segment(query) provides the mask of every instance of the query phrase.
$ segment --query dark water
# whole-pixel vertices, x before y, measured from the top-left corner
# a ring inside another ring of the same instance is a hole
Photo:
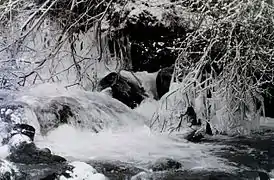
[[[217,137],[219,136],[208,138],[202,142],[205,143],[220,145],[225,145],[223,148],[216,151],[213,150],[212,153],[215,156],[220,157],[226,159],[228,164],[238,169],[235,171],[238,176],[237,179],[256,179],[256,177],[260,177],[260,179],[269,179],[268,174],[271,174],[271,172],[274,168],[274,129],[269,127],[262,127],[260,131],[252,133],[250,136],[240,137],[242,136],[232,137]]]
[[[226,160],[227,165],[235,167],[230,171],[219,169],[186,169],[184,164],[182,163],[178,165],[176,161],[172,162],[164,161],[160,168],[152,164],[154,171],[152,171],[148,168],[139,167],[133,164],[130,164],[118,161],[88,161],[87,163],[93,166],[98,172],[102,173],[110,179],[117,180],[181,180],[269,180],[272,172],[274,169],[274,129],[266,128],[262,128],[260,132],[254,133],[246,137],[239,137],[216,136],[208,137],[200,143],[207,145],[216,145],[217,149],[212,149],[211,154],[218,157]],[[22,151],[15,156],[16,161],[12,160],[19,169],[21,173],[14,179],[43,179],[54,180],[65,173],[69,167],[62,161],[55,160],[57,161],[47,162],[49,158],[45,158],[38,162],[32,161],[31,160],[26,163],[26,158],[23,153],[30,154]],[[35,157],[43,156],[43,153],[34,153]],[[44,158],[45,157],[51,157],[51,154],[44,153]],[[21,162],[20,159],[25,159]],[[33,156],[28,159],[32,159]]]
[[[111,163],[109,162],[90,162],[91,165],[111,179],[156,180],[269,180],[271,176],[271,173],[274,169],[274,129],[263,127],[260,132],[257,132],[245,137],[236,136],[238,137],[217,136],[209,137],[199,143],[213,145],[225,145],[220,149],[212,150],[211,154],[226,160],[227,165],[235,167],[231,172],[213,169],[208,169],[190,170],[184,169],[184,164],[179,168],[169,169],[166,165],[167,170],[153,172],[130,165],[120,162]]]

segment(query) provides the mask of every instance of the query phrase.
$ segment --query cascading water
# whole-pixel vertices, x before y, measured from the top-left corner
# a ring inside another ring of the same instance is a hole
[[[38,132],[34,142],[40,147],[48,147],[55,153],[72,160],[80,160],[85,161],[95,159],[99,159],[118,160],[145,166],[151,161],[155,160],[162,157],[172,157],[178,160],[186,162],[184,167],[191,168],[218,168],[225,165],[220,160],[210,155],[209,150],[207,154],[206,151],[216,147],[208,145],[201,145],[188,143],[179,137],[153,132],[149,129],[149,113],[153,113],[152,108],[156,105],[151,102],[143,103],[137,110],[132,110],[118,101],[102,93],[90,92],[75,90],[68,91],[56,85],[42,85],[28,91],[24,91],[15,97],[15,101],[24,103],[31,107],[36,117],[29,113],[27,119],[32,119],[33,123],[39,121],[40,125],[50,124],[53,127],[47,127],[48,132],[44,134]],[[54,118],[54,114],[49,110],[51,103],[69,104],[74,116],[69,118],[68,124],[63,124],[59,122],[53,125]],[[33,126],[45,133],[45,129],[41,127]],[[34,118],[40,117],[38,120]]]
[[[40,148],[48,148],[55,154],[60,155],[71,161],[109,160],[119,161],[133,164],[143,168],[147,168],[154,161],[160,158],[167,157],[175,159],[183,164],[184,169],[223,169],[230,170],[234,168],[225,164],[225,160],[213,156],[210,152],[223,146],[190,143],[185,140],[178,134],[170,135],[166,133],[160,133],[151,131],[148,124],[154,108],[158,103],[155,101],[148,101],[143,103],[135,111],[129,108],[118,101],[102,93],[91,92],[87,92],[79,90],[67,90],[62,88],[61,85],[53,85],[45,84],[25,90],[10,97],[8,103],[20,105],[25,108],[21,115],[17,117],[18,123],[28,123],[36,128],[35,144]],[[58,122],[54,113],[54,109],[51,109],[54,104],[64,105],[68,105],[71,109],[72,116],[68,118],[67,123]]]
[[[183,170],[199,171],[203,170],[233,172],[237,167],[221,156],[217,153],[235,151],[224,143],[217,143],[223,141],[234,142],[226,138],[220,141],[220,137],[214,140],[216,143],[207,143],[197,144],[189,142],[184,139],[184,135],[189,131],[189,128],[182,129],[180,132],[170,134],[166,132],[160,133],[149,128],[154,113],[161,102],[150,99],[145,100],[140,106],[133,110],[120,102],[103,93],[93,92],[89,92],[77,89],[65,90],[61,84],[44,84],[16,92],[9,92],[9,96],[3,95],[2,110],[5,115],[1,124],[4,130],[7,124],[6,120],[10,120],[14,123],[25,123],[33,126],[36,130],[36,135],[34,141],[35,145],[42,149],[49,148],[53,154],[59,155],[72,162],[75,161],[87,162],[92,161],[117,161],[127,163],[143,169],[149,169],[152,163],[161,158],[171,158],[179,162],[183,165]],[[4,158],[8,155],[6,147],[1,147],[1,157]],[[63,110],[61,113],[69,115],[61,117],[66,120],[61,122],[56,113],[61,114],[59,110]],[[250,150],[244,150],[240,148],[235,150],[237,152],[249,152]],[[1,131],[2,140],[5,136],[6,131]],[[85,164],[82,168],[90,169]],[[62,109],[62,107],[70,107],[67,109]]]

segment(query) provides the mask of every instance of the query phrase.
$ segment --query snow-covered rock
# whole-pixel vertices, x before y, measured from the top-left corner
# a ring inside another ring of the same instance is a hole
[[[28,136],[21,134],[15,134],[17,135],[13,135],[10,139],[8,143],[9,146],[12,147],[16,148],[18,147],[23,143],[30,143],[32,142],[30,138]]]
[[[5,179],[14,180],[16,179],[16,174],[19,173],[17,167],[12,163],[5,160],[0,160],[0,179],[7,180]]]

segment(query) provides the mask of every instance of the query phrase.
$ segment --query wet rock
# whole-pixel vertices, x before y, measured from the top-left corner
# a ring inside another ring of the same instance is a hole
[[[204,139],[204,135],[200,132],[196,133],[198,132],[195,130],[192,131],[192,132],[188,134],[185,138],[186,139],[191,142],[197,143],[202,141]]]
[[[156,81],[157,91],[159,99],[166,93],[170,90],[169,89],[171,81],[172,75],[174,70],[174,66],[169,66],[171,67],[164,68],[160,70],[156,78]]]
[[[3,180],[19,179],[18,176],[20,176],[20,172],[19,174],[17,167],[16,169],[15,165],[5,160],[0,160],[0,179]]]
[[[57,113],[55,113],[56,116],[58,120],[60,120],[61,123],[68,123],[68,118],[73,116],[73,114],[71,110],[70,106],[66,105],[61,105],[63,106],[59,109],[58,109]]]
[[[10,162],[26,164],[36,164],[43,163],[47,164],[56,163],[61,163],[67,161],[64,158],[56,155],[51,154],[51,151],[48,149],[40,149],[35,145],[33,141],[35,133],[35,128],[29,125],[25,124],[14,124],[13,128],[7,137],[4,141],[4,145],[9,147],[10,154],[7,158]]]
[[[60,176],[62,176],[68,178],[71,176],[66,172],[74,168],[65,163],[45,164],[24,164],[18,163],[16,165],[21,173],[21,174],[20,178],[23,180],[47,180],[55,180],[60,178]]]
[[[265,87],[263,87],[266,91],[266,93],[262,94],[262,95],[264,99],[265,115],[267,117],[269,117],[274,118],[274,113],[273,109],[274,105],[274,86],[272,85],[265,85]]]
[[[148,168],[151,169],[154,171],[161,171],[174,169],[178,169],[182,167],[181,163],[173,159],[169,158],[161,158],[159,159]]]
[[[0,104],[0,118],[1,122],[0,127],[0,136],[2,137],[2,141],[6,141],[5,140],[10,137],[6,137],[11,135],[11,133],[17,134],[17,131],[28,136],[33,140],[34,135],[36,131],[40,132],[40,127],[38,121],[36,121],[36,118],[32,108],[28,104],[14,101],[10,102],[9,101],[4,104]],[[35,127],[36,129],[33,128]]]
[[[46,148],[40,149],[34,144],[30,137],[22,133],[22,131],[17,131],[17,134],[13,134],[9,139],[8,143],[4,146],[8,146],[9,154],[5,159],[15,165],[18,170],[19,174],[16,179],[28,180],[37,179],[56,179],[60,175],[65,173],[68,168],[66,161],[66,159],[60,156],[55,155],[51,154],[50,150]],[[21,127],[23,126],[18,126]]]
[[[122,76],[117,73],[113,72],[112,72],[100,80],[98,90],[102,90],[106,88],[111,87],[112,93],[112,97],[120,101],[128,106],[133,109],[134,108],[142,102],[147,96],[144,89],[138,85],[134,83]]]
[[[0,180],[9,180],[13,179],[20,180],[57,180],[55,179],[65,180],[86,179],[84,180],[93,179],[104,180],[108,179],[104,175],[97,172],[94,168],[87,164],[83,162],[59,163],[37,163],[39,164],[33,163],[12,163],[8,161],[4,160],[5,161],[0,161]]]
[[[112,97],[113,96],[111,87],[108,87],[104,89],[100,92],[105,94]]]
[[[213,133],[210,125],[207,121],[206,126],[206,134],[209,135],[213,135]]]
[[[206,140],[207,137],[208,139],[208,137],[213,135],[212,130],[209,123],[207,121],[205,128],[199,125],[197,126],[191,126],[194,128],[193,131],[192,131],[186,135],[185,139],[187,139],[189,141],[196,143],[198,143]]]
[[[8,144],[8,143],[12,146],[17,146],[15,145],[24,141],[26,142],[30,142],[34,140],[35,130],[35,128],[34,127],[27,124],[6,124],[6,132],[5,136],[2,140],[2,144]]]
[[[117,179],[130,180],[131,178],[132,177],[137,174],[144,171],[144,170],[126,163],[125,163],[118,161],[91,161],[87,163],[89,164],[95,168],[98,172],[103,174],[110,179]]]
[[[13,129],[11,133],[11,137],[12,136],[16,134],[21,134],[25,135],[31,139],[32,142],[34,139],[35,133],[35,129],[34,127],[27,124],[15,124],[13,127]]]
[[[66,159],[60,156],[54,155],[47,151],[38,149],[34,143],[29,143],[23,142],[19,146],[11,148],[11,154],[6,158],[10,161],[15,163],[32,164],[37,164],[42,163],[46,164],[59,163],[66,162]]]
[[[8,144],[10,152],[10,155],[5,159],[14,164],[18,173],[15,174],[19,176],[14,179],[23,180],[30,180],[37,179],[44,180],[67,179],[73,179],[77,178],[84,179],[88,179],[95,178],[93,175],[96,175],[96,178],[104,180],[106,180],[102,174],[98,174],[95,169],[86,163],[78,162],[68,164],[65,158],[55,155],[51,154],[51,152],[48,148],[40,149],[31,141],[28,141],[29,137],[23,134],[16,134],[11,137]],[[4,173],[5,177],[11,176],[11,169],[8,173]],[[14,141],[13,139],[16,139],[15,143],[10,143]],[[24,137],[24,139],[17,137],[19,136]]]
[[[190,126],[201,126],[201,120],[196,118],[198,117],[197,116],[195,111],[193,107],[192,106],[188,106],[190,107],[187,107],[187,110],[185,114],[183,115],[186,115],[188,119],[188,121],[190,124]]]

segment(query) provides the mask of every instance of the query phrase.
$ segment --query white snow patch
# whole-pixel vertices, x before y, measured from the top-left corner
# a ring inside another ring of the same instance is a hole
[[[63,176],[60,177],[60,180],[107,180],[107,179],[103,174],[97,173],[96,169],[95,169],[91,166],[86,163],[78,161],[74,161],[76,162],[71,162],[70,165],[74,166],[74,168],[72,172],[68,171],[66,172],[71,176],[70,178],[66,178]]]
[[[101,91],[100,92],[107,95],[112,97],[112,91],[111,87],[108,87],[106,88]]]
[[[9,146],[7,145],[2,145],[4,146],[0,146],[0,158],[2,159],[6,158],[9,154],[10,153],[9,148]]]
[[[1,108],[1,114],[5,114],[3,113],[7,110],[5,108]]]
[[[12,122],[18,124],[21,122],[21,118],[15,114],[12,113],[10,116]]]
[[[20,144],[24,143],[22,142],[30,143],[32,142],[28,136],[20,134],[15,134],[17,135],[13,135],[9,141],[8,145],[12,147],[16,147],[20,146]]]
[[[8,109],[5,113],[5,115],[8,115],[12,113],[13,111],[10,109]]]

